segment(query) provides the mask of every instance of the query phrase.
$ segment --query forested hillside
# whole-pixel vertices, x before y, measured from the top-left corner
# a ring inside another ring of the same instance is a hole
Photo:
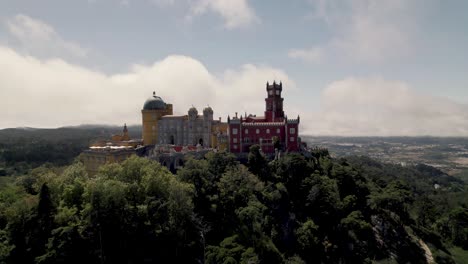
[[[50,163],[57,166],[68,165],[85,149],[92,143],[99,140],[110,140],[111,135],[122,133],[122,127],[101,125],[84,125],[80,126],[51,129],[23,128],[13,128],[0,130],[0,176],[7,175],[21,175],[26,173],[31,169],[46,163]],[[141,138],[141,126],[131,126],[128,128],[131,137],[136,138]]]
[[[40,167],[2,187],[0,193],[0,262],[13,263],[289,263],[425,263],[431,260],[441,263],[461,263],[468,246],[468,229],[467,184],[428,166],[405,167],[383,164],[365,157],[353,157],[346,159],[332,159],[326,150],[315,150],[308,155],[290,154],[269,163],[259,152],[258,147],[252,147],[246,165],[239,164],[235,157],[226,153],[209,153],[204,160],[188,159],[183,168],[174,175],[157,163],[144,158],[133,157],[122,163],[103,166],[95,177],[88,177],[81,163],[75,163],[63,169],[52,167]]]

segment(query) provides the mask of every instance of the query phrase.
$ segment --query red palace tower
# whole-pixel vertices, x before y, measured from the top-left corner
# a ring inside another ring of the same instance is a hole
[[[234,118],[228,117],[229,151],[233,153],[239,153],[248,152],[250,147],[255,144],[259,145],[264,153],[275,153],[275,149],[291,152],[300,150],[299,126],[300,120],[299,116],[295,119],[288,119],[283,110],[283,98],[281,97],[282,87],[282,83],[273,82],[271,85],[267,82],[266,86],[267,96],[265,100],[266,104],[266,108],[263,116],[259,117],[253,115],[237,117],[237,112]]]

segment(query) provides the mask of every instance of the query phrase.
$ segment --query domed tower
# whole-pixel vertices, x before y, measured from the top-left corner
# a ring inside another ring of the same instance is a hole
[[[158,140],[158,122],[162,116],[168,115],[172,115],[173,111],[172,104],[166,104],[161,97],[157,96],[155,92],[153,92],[153,96],[146,100],[143,107],[142,111],[142,136],[144,145],[150,145],[157,144]]]
[[[213,119],[213,111],[211,107],[210,106],[206,106],[208,107],[204,108],[203,112],[204,120],[207,121],[212,121]]]
[[[198,115],[198,110],[193,106],[189,109],[188,114],[188,116],[189,120],[193,121],[196,120],[196,119]]]

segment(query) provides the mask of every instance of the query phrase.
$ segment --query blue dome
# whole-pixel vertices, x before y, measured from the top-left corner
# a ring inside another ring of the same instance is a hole
[[[143,110],[157,110],[166,109],[166,104],[162,99],[161,97],[155,95],[155,92],[153,92],[153,96],[146,100],[144,104]]]

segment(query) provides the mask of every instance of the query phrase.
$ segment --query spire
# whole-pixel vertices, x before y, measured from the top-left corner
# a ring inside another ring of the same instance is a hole
[[[130,139],[128,133],[128,131],[126,123],[125,122],[124,126],[122,139],[120,140],[128,140]]]

